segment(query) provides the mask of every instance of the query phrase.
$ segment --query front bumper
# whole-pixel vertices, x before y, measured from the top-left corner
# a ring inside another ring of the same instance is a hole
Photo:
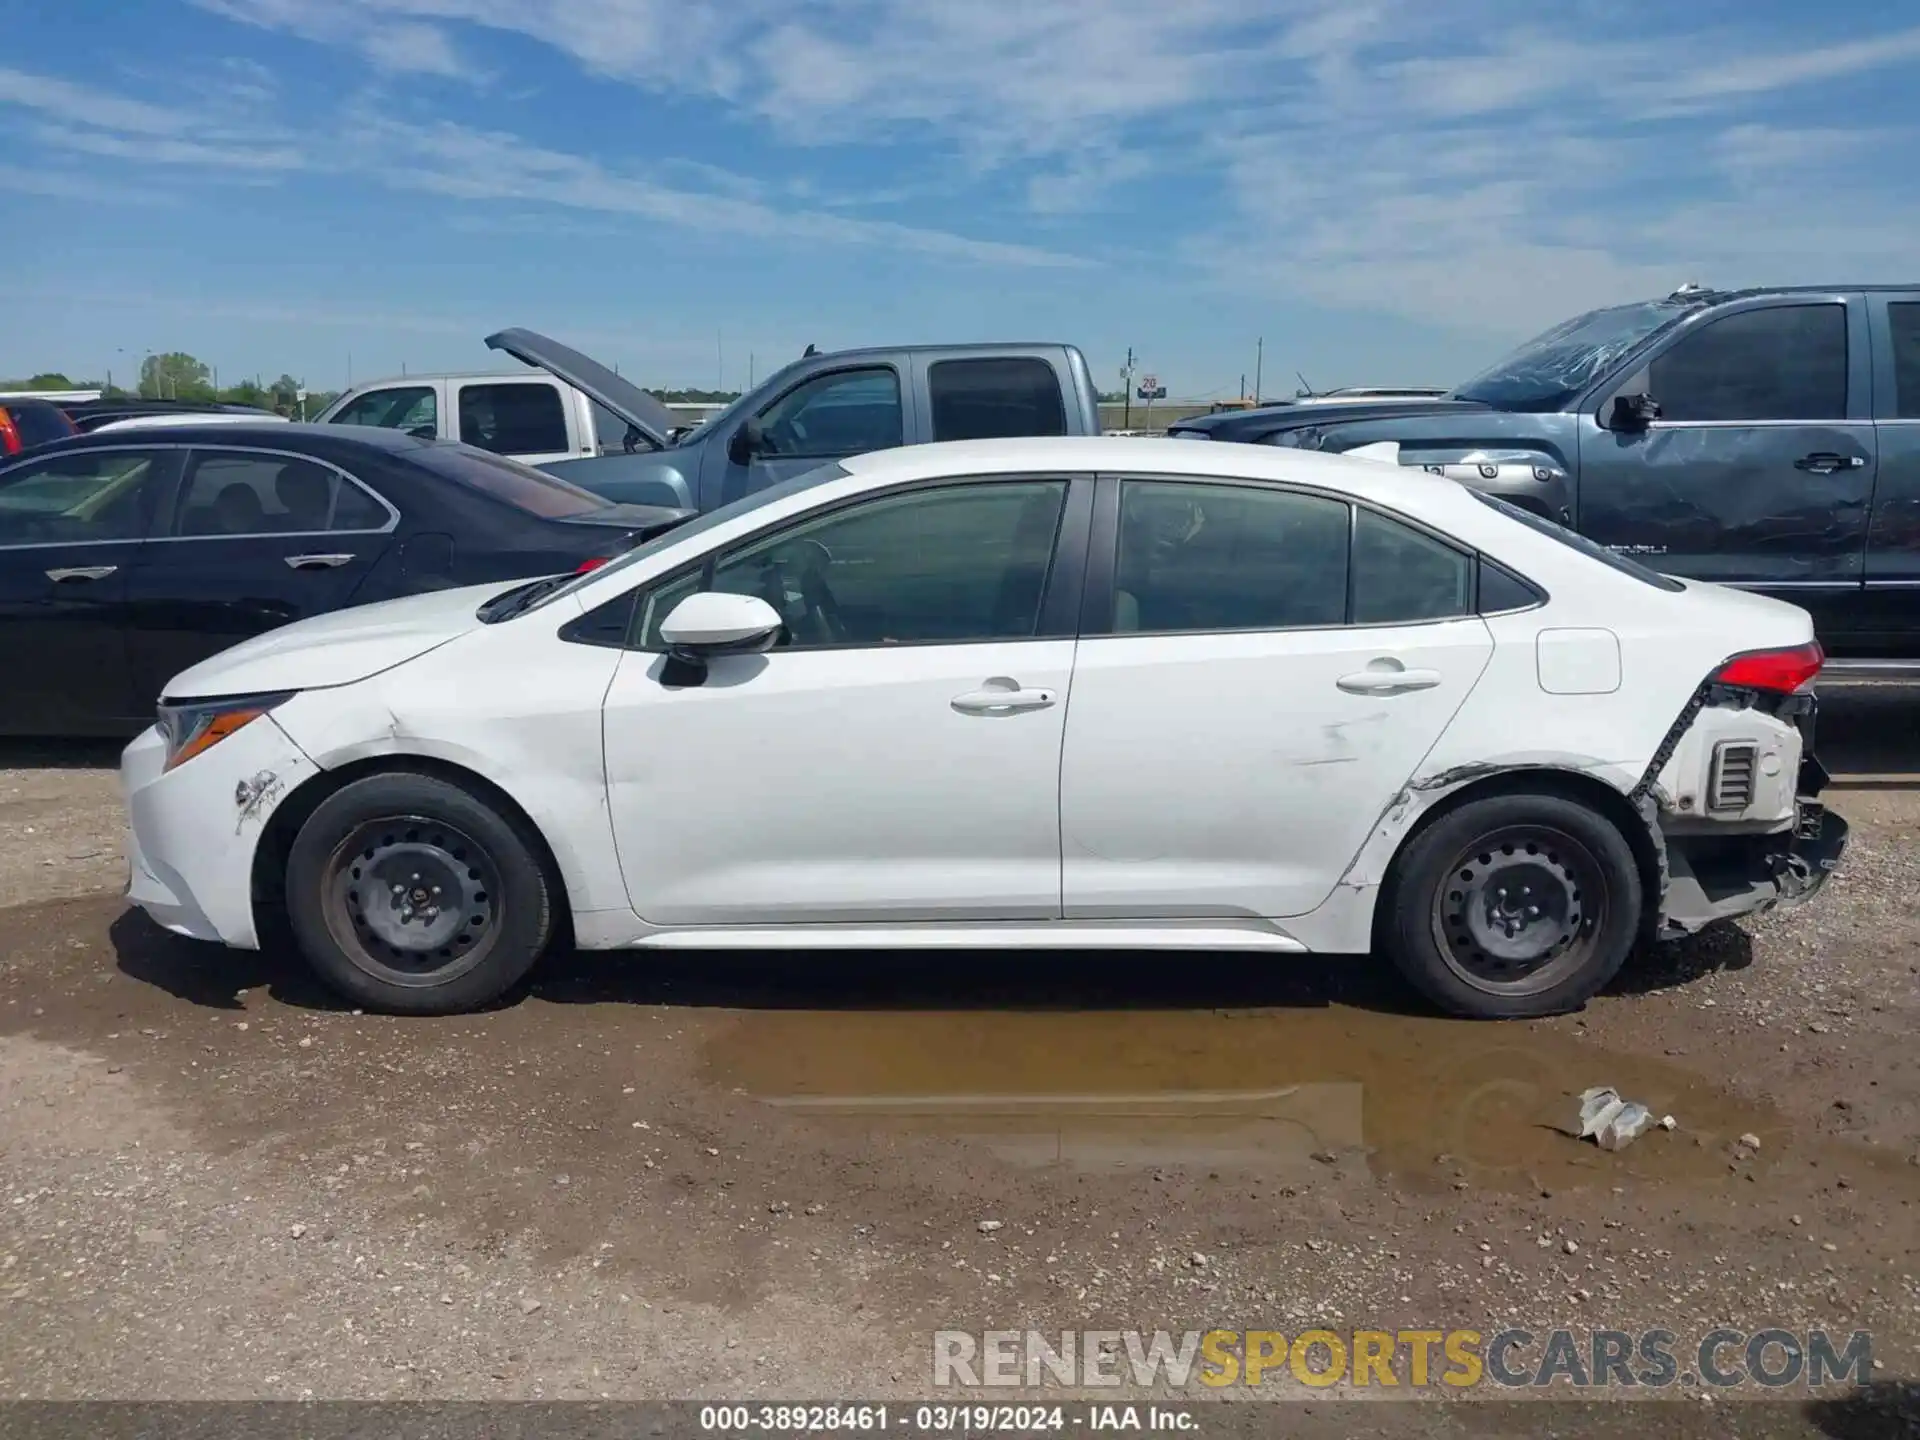
[[[127,813],[128,899],[166,929],[189,937],[244,948],[259,946],[252,904],[252,860],[267,819],[282,800],[318,769],[268,715],[254,721],[172,771],[165,770],[166,742],[156,728],[149,728],[127,746],[121,757],[121,785]]]

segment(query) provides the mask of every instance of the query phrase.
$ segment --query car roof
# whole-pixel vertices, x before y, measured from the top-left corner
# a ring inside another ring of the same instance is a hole
[[[270,448],[323,451],[376,450],[389,453],[405,453],[438,443],[395,430],[375,427],[264,421],[256,425],[229,422],[200,425],[184,424],[157,429],[93,432],[56,441],[39,448],[36,453],[107,447],[125,448],[180,447],[200,443],[225,446],[255,444]]]
[[[1168,437],[1085,436],[974,440],[924,444],[867,454],[838,462],[849,476],[873,485],[969,475],[1091,473],[1225,480],[1267,480],[1329,489],[1423,519],[1467,514],[1477,521],[1479,505],[1462,511],[1460,502],[1471,502],[1462,485],[1416,468],[1371,458],[1275,447],[1211,444]]]

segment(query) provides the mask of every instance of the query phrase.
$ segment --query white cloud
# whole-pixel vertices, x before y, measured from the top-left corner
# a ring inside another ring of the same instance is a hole
[[[638,216],[690,230],[822,243],[879,246],[944,258],[1020,267],[1077,267],[1089,263],[1083,258],[1026,245],[982,239],[887,221],[856,218],[821,210],[779,208],[741,194],[673,187],[644,176],[618,171],[592,158],[537,146],[509,134],[476,130],[448,123],[415,124],[374,115],[361,115],[348,138],[350,148],[380,159],[365,172],[399,188],[471,200],[533,202],[578,210]]]
[[[0,67],[0,104],[14,105],[60,121],[148,135],[178,134],[191,127],[189,117],[182,112],[55,78]]]

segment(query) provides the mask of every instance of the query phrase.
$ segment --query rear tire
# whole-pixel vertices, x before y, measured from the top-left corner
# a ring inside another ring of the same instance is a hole
[[[351,782],[322,802],[295,835],[286,869],[286,905],[291,929],[303,955],[328,985],[364,1008],[404,1014],[447,1014],[473,1009],[499,997],[525,976],[546,948],[553,930],[551,887],[535,846],[516,823],[459,785],[418,773],[390,772]]]
[[[1450,1013],[1477,1018],[1524,1018],[1578,1009],[1618,972],[1641,934],[1644,903],[1640,870],[1631,846],[1611,820],[1575,800],[1548,794],[1505,794],[1467,802],[1418,833],[1400,852],[1381,895],[1375,935],[1404,977],[1429,1000]]]

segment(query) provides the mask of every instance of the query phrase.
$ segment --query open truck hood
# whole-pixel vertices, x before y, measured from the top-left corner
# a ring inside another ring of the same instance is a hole
[[[657,449],[670,448],[672,431],[682,427],[669,410],[654,396],[638,388],[598,362],[537,332],[515,327],[485,337],[487,346],[549,373],[580,390],[634,428]]]

